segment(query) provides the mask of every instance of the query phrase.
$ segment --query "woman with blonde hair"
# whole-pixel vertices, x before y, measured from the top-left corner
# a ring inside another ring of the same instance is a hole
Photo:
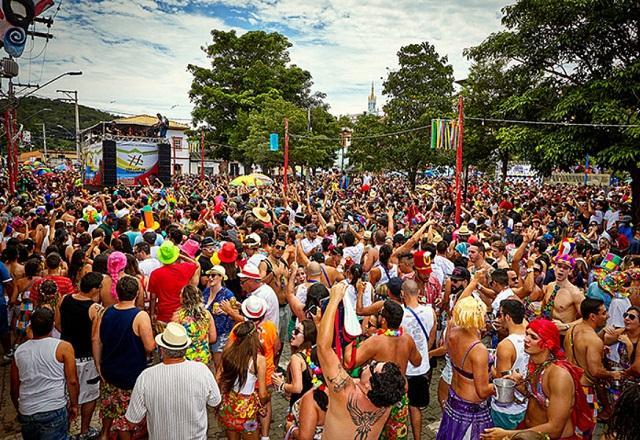
[[[437,440],[460,440],[464,438],[479,438],[485,429],[493,427],[488,398],[494,394],[494,386],[489,383],[489,357],[487,348],[482,344],[480,331],[485,327],[486,305],[480,300],[472,296],[466,296],[458,301],[454,307],[451,321],[447,329],[446,346],[453,370],[453,375],[448,397],[444,407],[442,420],[438,433]]]
[[[263,408],[263,404],[270,400],[266,382],[266,363],[258,330],[254,322],[246,321],[237,325],[233,331],[235,340],[224,349],[222,356],[222,367],[218,372],[217,380],[223,397],[218,412],[218,420],[226,431],[227,438],[231,440],[244,439],[254,440],[259,438],[260,418]]]
[[[188,337],[191,339],[192,343],[187,349],[185,355],[185,359],[201,362],[207,365],[211,359],[211,355],[210,344],[215,342],[217,338],[215,323],[211,314],[204,306],[201,291],[195,286],[188,284],[181,290],[181,307],[173,313],[172,321],[181,324],[186,329]]]

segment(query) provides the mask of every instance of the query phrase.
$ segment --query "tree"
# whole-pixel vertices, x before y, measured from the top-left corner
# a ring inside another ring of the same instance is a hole
[[[230,145],[236,146],[246,138],[246,119],[259,103],[264,101],[264,96],[279,96],[286,101],[302,108],[322,104],[323,94],[311,94],[312,79],[309,72],[291,64],[288,51],[291,44],[286,37],[278,33],[268,33],[261,31],[252,31],[239,36],[233,31],[212,30],[213,43],[203,49],[211,63],[210,67],[202,67],[190,64],[187,69],[194,75],[189,95],[195,107],[192,113],[194,124],[207,124],[206,143],[219,145],[213,153],[218,157],[226,159],[244,159]]]
[[[465,114],[490,119],[526,120],[536,115],[518,105],[514,105],[513,100],[533,89],[541,77],[532,77],[530,72],[517,66],[509,67],[506,60],[501,58],[482,58],[472,64],[468,77],[464,82],[462,94],[465,98]],[[538,158],[534,149],[528,148],[534,140],[525,137],[534,133],[520,126],[473,120],[467,120],[465,124],[465,151],[464,158],[465,164],[473,164],[486,171],[491,170],[497,161],[501,161],[501,189],[505,182],[509,161],[515,158],[536,162]]]
[[[388,166],[387,153],[388,155],[386,137],[370,137],[377,136],[387,133],[388,129],[383,119],[376,115],[364,113],[357,117],[355,124],[345,126],[352,129],[352,140],[348,150],[347,156],[350,164],[361,170],[382,171]]]
[[[612,124],[633,125],[640,124],[640,44],[638,30],[640,11],[636,0],[619,0],[614,2],[563,0],[522,0],[504,8],[502,22],[506,30],[490,35],[480,46],[470,49],[469,54],[476,60],[491,57],[503,58],[534,75],[541,74],[544,78],[530,90],[512,98],[512,108],[531,112],[539,120],[588,124]],[[632,178],[633,210],[636,222],[640,222],[640,151],[637,147],[640,140],[640,128],[605,128],[573,126],[541,126],[520,129],[526,139],[535,141],[534,147],[542,160],[535,165],[547,171],[554,167],[565,167],[574,165],[588,153],[604,166],[629,172]]]
[[[386,125],[391,133],[412,127],[429,126],[432,118],[441,118],[453,114],[453,68],[449,64],[446,56],[441,57],[427,41],[419,44],[412,44],[402,47],[398,53],[399,70],[390,71],[383,85],[383,94],[387,96],[388,100],[384,107]],[[430,136],[428,129],[400,134],[396,137],[386,138],[386,163],[393,169],[406,171],[413,187],[418,170],[428,162],[435,163],[441,161],[440,152],[429,149]]]
[[[245,120],[247,136],[240,144],[240,150],[245,157],[252,162],[260,164],[264,168],[280,167],[283,163],[284,145],[284,133],[283,124],[285,117],[288,118],[290,136],[289,147],[289,160],[290,166],[300,165],[313,168],[331,166],[335,157],[335,152],[339,146],[337,139],[339,135],[339,127],[334,117],[328,113],[323,106],[311,108],[311,127],[313,131],[308,132],[308,111],[298,107],[280,97],[265,96],[257,107],[249,113]],[[277,152],[269,150],[269,133],[279,133],[280,147]]]

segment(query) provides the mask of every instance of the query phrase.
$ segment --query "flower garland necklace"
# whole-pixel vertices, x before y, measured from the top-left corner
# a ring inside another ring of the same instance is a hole
[[[377,331],[376,335],[383,335],[393,337],[398,337],[403,335],[404,331],[402,327],[401,327],[396,330],[389,329],[385,330],[381,329]]]
[[[311,349],[307,349],[305,352],[305,360],[311,373],[312,379],[311,377],[312,384],[314,389],[319,389],[324,390],[326,387],[322,381],[318,376],[322,375],[322,371],[320,367],[313,362],[311,358]]]

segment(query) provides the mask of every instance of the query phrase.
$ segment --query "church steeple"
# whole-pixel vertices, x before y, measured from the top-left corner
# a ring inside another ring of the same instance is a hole
[[[368,113],[371,114],[377,115],[376,100],[376,98],[374,88],[374,83],[372,80],[371,88],[371,92],[368,98]]]

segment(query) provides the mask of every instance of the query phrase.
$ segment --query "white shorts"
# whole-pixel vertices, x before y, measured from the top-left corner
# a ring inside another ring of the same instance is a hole
[[[76,365],[79,384],[79,389],[78,404],[82,404],[94,401],[99,398],[100,392],[100,378],[97,372],[93,358],[80,358],[76,360]]]

